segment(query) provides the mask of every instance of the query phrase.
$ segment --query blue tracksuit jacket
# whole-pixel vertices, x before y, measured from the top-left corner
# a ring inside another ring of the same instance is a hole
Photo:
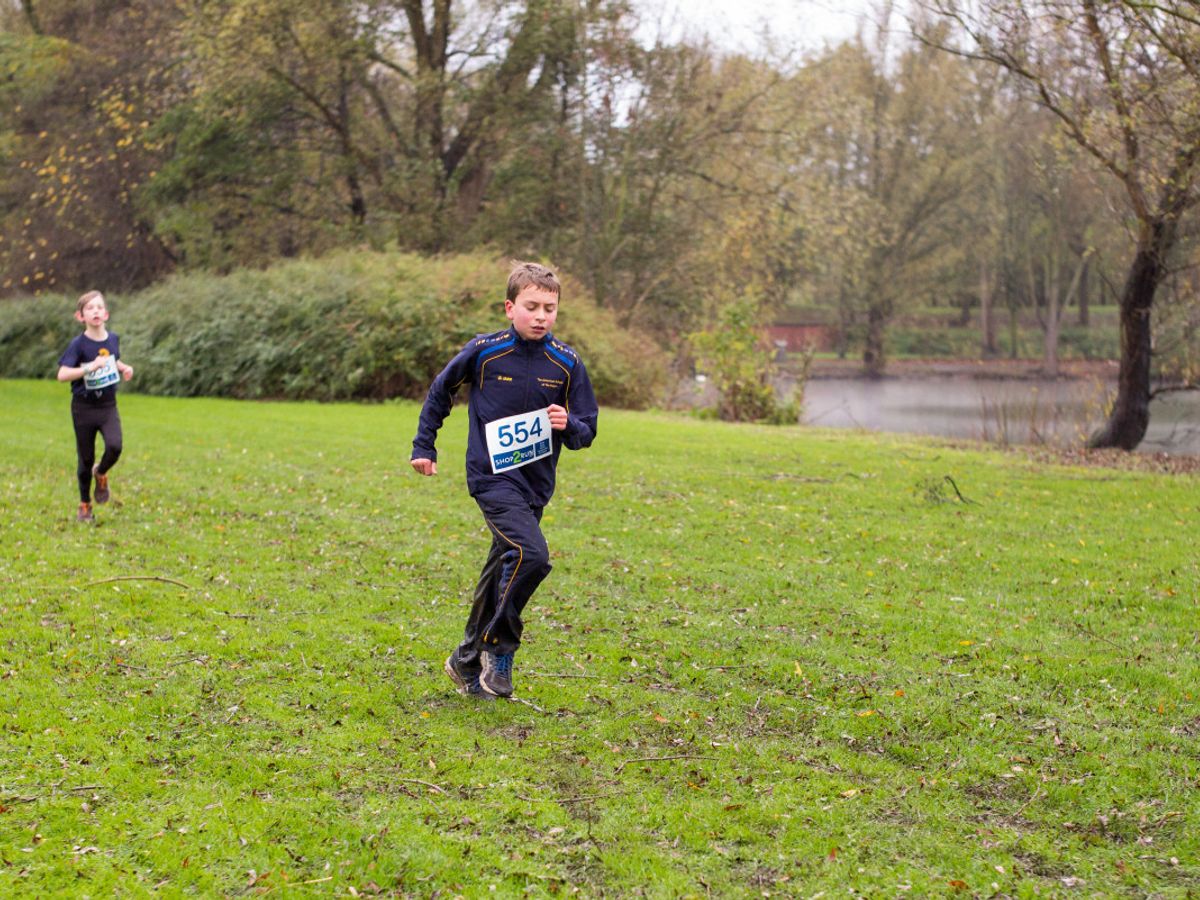
[[[548,504],[555,488],[555,470],[562,445],[575,450],[590,446],[597,432],[598,407],[583,363],[576,351],[550,334],[538,341],[525,340],[513,328],[477,337],[467,343],[434,380],[422,408],[411,457],[437,460],[435,437],[452,406],[455,391],[469,384],[468,405],[469,427],[466,460],[467,487],[472,496],[501,480],[513,483],[534,508]],[[552,455],[509,471],[493,475],[486,445],[484,426],[491,421],[544,408],[554,403],[568,410],[567,429],[552,432]]]

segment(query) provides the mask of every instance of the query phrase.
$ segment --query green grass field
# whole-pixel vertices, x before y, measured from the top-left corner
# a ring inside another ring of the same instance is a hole
[[[668,414],[603,412],[596,447],[563,457],[558,494],[543,520],[556,569],[531,603],[515,676],[520,703],[459,697],[440,667],[457,638],[488,539],[463,483],[463,413],[447,422],[439,477],[419,480],[407,466],[416,405],[317,405],[123,397],[126,449],[95,527],[75,523],[74,457],[66,387],[54,383],[0,382],[0,874],[0,896],[657,896],[1195,896],[1200,890],[1200,482],[1195,477],[1035,465],[1022,456],[923,441],[791,428],[731,426]]]

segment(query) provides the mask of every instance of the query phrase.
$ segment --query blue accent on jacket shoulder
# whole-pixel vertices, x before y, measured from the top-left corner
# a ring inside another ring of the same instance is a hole
[[[512,346],[516,343],[515,339],[510,339],[499,344],[489,347],[478,354],[475,361],[476,369],[483,360],[487,357]]]
[[[558,350],[551,343],[547,342],[545,346],[546,351],[565,365],[569,370],[574,368],[576,360],[569,357]]]

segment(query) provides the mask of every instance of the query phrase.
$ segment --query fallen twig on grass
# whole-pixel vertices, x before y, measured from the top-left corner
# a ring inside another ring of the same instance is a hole
[[[976,501],[968,499],[962,494],[953,478],[949,475],[945,475],[944,480],[950,484],[959,500],[964,503],[979,505]]]
[[[1129,648],[1121,644],[1095,632],[1091,628],[1077,621],[1076,626],[1079,631],[1096,640],[1108,644],[1120,651],[1128,657],[1133,657]]]
[[[546,710],[527,700],[521,698],[509,696],[507,699],[512,702],[520,703],[529,707],[542,714],[546,714]]]
[[[1183,812],[1171,811],[1166,813],[1150,826],[1151,829],[1157,831],[1168,821],[1173,818],[1182,816]]]
[[[203,655],[189,656],[186,658],[177,660],[172,662],[166,663],[166,668],[173,668],[177,666],[195,662],[207,664],[210,656],[201,654]]]
[[[564,673],[548,673],[532,671],[525,673],[530,676],[552,678],[560,678],[597,679],[601,676],[584,674]]]
[[[400,778],[396,781],[403,783],[411,783],[425,786],[436,792],[444,795],[447,793],[446,790],[435,784],[418,779],[406,778]]]
[[[616,769],[614,774],[618,774],[628,765],[649,762],[665,761],[679,759],[698,759],[715,761],[715,758],[704,756],[685,754],[675,755],[656,757],[650,757],[627,760],[621,763]]]
[[[1014,818],[1020,817],[1031,804],[1043,794],[1042,790],[1039,786],[1028,799],[1017,811],[1014,815]]]
[[[162,576],[128,575],[130,576],[118,576],[91,582],[82,586],[86,588],[111,583],[125,581],[153,581],[172,584],[190,590],[195,590],[189,585],[177,580]]]
[[[259,890],[262,896],[266,896],[278,890],[288,888],[327,882],[332,880],[334,876],[327,876],[325,877],[297,882],[285,882],[281,884],[274,884],[263,892],[261,887]]]
[[[525,802],[537,802],[548,801],[563,804],[582,802],[587,802],[611,797],[626,796],[634,791],[631,790],[609,792],[606,794],[588,795],[565,798],[544,797],[540,798],[533,798],[518,794],[514,796]]]
[[[697,666],[692,667],[697,670],[725,670],[749,668],[757,668],[761,666],[758,664],[739,664],[735,665],[719,665]]]

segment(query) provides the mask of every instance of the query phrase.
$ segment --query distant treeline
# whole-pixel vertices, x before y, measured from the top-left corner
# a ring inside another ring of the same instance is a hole
[[[155,0],[0,0],[0,298],[147,287],[181,271],[226,273],[363,246],[421,254],[470,253],[549,259],[577,278],[599,307],[675,352],[733,303],[763,325],[795,306],[825,308],[868,371],[880,373],[894,344],[888,335],[913,307],[962,310],[976,329],[975,354],[1003,354],[1006,322],[1034,318],[1042,334],[1033,349],[1052,370],[1065,327],[1116,329],[1087,319],[1090,306],[1125,304],[1125,284],[1155,296],[1153,318],[1128,308],[1122,328],[1153,320],[1155,357],[1182,372],[1197,370],[1200,292],[1193,218],[1200,150],[1200,31],[1193,5],[990,0],[977,4],[925,3],[918,22],[865,22],[858,37],[804,55],[784,46],[733,55],[695,39],[658,36],[641,5],[623,0],[204,0],[180,4]],[[298,380],[306,392],[323,390],[304,373],[277,373],[265,352],[229,378],[262,372],[262,391],[274,393]],[[355,393],[384,392],[370,358],[345,373]]]

